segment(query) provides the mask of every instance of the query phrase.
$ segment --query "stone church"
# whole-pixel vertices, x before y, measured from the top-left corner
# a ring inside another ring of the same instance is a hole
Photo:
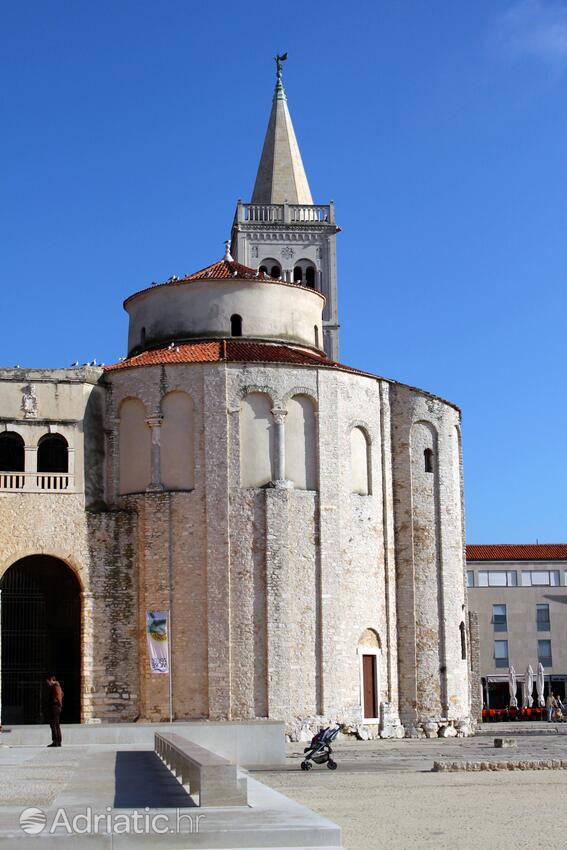
[[[173,719],[284,719],[292,736],[327,721],[338,721],[350,730],[366,725],[369,735],[467,734],[471,723],[471,656],[465,583],[463,494],[459,408],[428,392],[340,364],[334,204],[313,203],[279,69],[268,126],[250,203],[238,201],[225,257],[188,276],[171,279],[128,295],[123,305],[129,316],[127,355],[114,365],[47,369],[8,368],[0,369],[0,499],[1,703],[3,724],[43,722],[42,686],[46,671],[55,670],[64,684],[66,722],[151,721]],[[146,613],[150,611],[170,611],[170,674],[151,672],[147,648]]]

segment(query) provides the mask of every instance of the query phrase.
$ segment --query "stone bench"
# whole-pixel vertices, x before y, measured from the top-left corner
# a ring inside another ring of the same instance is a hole
[[[202,807],[244,806],[248,805],[247,796],[247,779],[238,777],[236,765],[224,758],[172,732],[155,733],[154,749],[157,754],[184,786],[188,785],[190,795],[199,797],[198,805]]]

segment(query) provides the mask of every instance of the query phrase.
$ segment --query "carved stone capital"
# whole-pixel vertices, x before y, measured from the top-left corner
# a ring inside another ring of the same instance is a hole
[[[275,423],[279,425],[283,425],[287,414],[287,410],[278,408],[272,408],[271,412],[274,418]]]

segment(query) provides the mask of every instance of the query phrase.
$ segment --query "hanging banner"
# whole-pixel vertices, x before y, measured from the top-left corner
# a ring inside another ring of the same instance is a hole
[[[150,611],[146,613],[148,648],[151,671],[155,673],[169,673],[169,653],[168,628],[169,612]]]

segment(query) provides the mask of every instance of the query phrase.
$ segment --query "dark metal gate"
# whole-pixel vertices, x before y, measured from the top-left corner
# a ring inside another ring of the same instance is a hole
[[[46,701],[47,695],[46,676],[52,671],[57,675],[65,693],[62,722],[78,722],[80,718],[80,599],[78,583],[72,571],[62,562],[46,556],[32,556],[16,562],[4,575],[1,582],[1,623],[2,723],[7,725],[42,723],[47,722]]]

